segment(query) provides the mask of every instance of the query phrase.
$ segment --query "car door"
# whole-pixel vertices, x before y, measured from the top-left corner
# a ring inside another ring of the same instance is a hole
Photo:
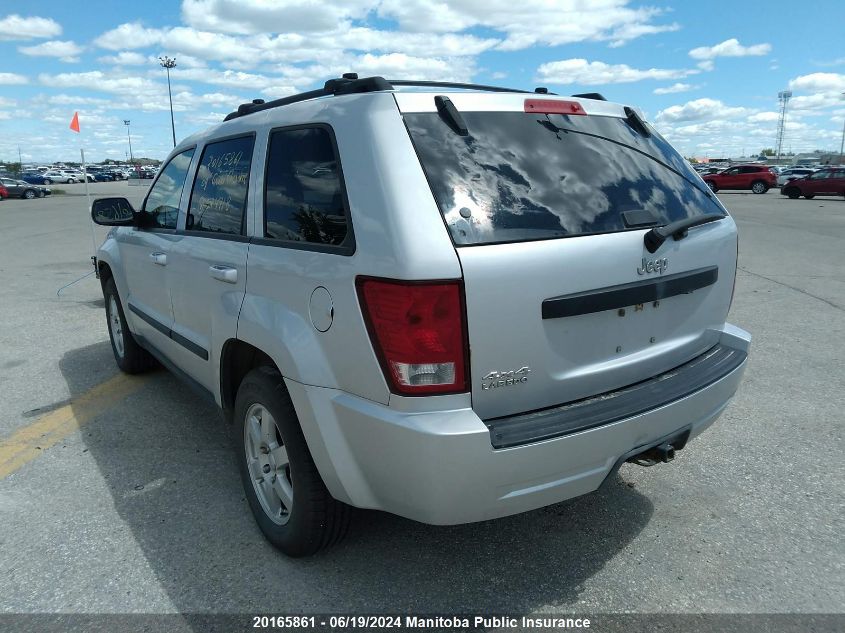
[[[821,170],[808,175],[806,184],[803,188],[804,194],[817,195],[822,195],[829,192],[831,176],[831,170]]]
[[[166,273],[173,242],[177,239],[176,232],[179,211],[186,179],[194,152],[193,147],[173,157],[151,188],[142,206],[142,227],[119,229],[117,236],[127,287],[123,291],[124,311],[133,332],[166,356],[170,356],[173,348],[170,333],[173,323],[173,315]]]
[[[16,181],[8,179],[2,179],[0,182],[7,190],[10,198],[20,197],[23,192],[23,187],[19,186]]]
[[[726,170],[719,175],[718,184],[721,189],[734,189],[739,187],[741,178],[740,175],[740,171],[738,167],[734,167]]]
[[[170,265],[167,272],[172,301],[174,318],[172,337],[180,346],[174,357],[176,364],[203,387],[214,393],[219,382],[219,352],[225,341],[236,337],[238,315],[245,295],[247,258],[249,243],[246,227],[249,182],[255,142],[254,133],[209,142],[204,147],[196,169],[186,213],[179,232],[179,240],[172,245]]]
[[[845,169],[836,169],[833,175],[833,195],[845,195]]]

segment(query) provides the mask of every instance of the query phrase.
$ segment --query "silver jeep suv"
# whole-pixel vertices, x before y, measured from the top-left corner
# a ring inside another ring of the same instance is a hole
[[[737,225],[689,164],[631,107],[609,102],[597,94],[568,97],[481,86],[386,80],[348,75],[304,95],[242,105],[219,125],[181,142],[167,158],[139,211],[121,197],[94,201],[92,218],[113,227],[94,261],[103,287],[113,352],[120,369],[133,374],[161,363],[218,404],[233,424],[246,498],[268,540],[291,556],[308,555],[341,538],[353,508],[379,509],[430,524],[461,524],[523,512],[596,490],[626,460],[646,465],[668,461],[721,414],[741,381],[751,336],[725,321],[733,296],[737,257]]]

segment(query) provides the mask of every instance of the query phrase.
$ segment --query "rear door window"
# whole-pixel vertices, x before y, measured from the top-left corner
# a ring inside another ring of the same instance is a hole
[[[313,245],[323,248],[351,246],[351,235],[349,229],[341,170],[332,135],[328,127],[320,125],[285,129],[271,132],[265,180],[265,213],[264,238]]]
[[[405,121],[441,211],[457,246],[557,238],[628,230],[622,215],[625,211],[648,210],[658,225],[701,214],[725,211],[688,163],[656,131],[648,138],[634,131],[623,118],[511,112],[461,112],[468,129],[468,136],[459,136],[435,113],[405,113]]]

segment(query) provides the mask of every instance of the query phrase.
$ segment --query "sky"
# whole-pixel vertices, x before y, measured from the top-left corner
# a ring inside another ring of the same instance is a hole
[[[393,78],[485,83],[525,89],[543,86],[561,94],[599,91],[610,100],[636,106],[686,156],[739,156],[775,146],[779,91],[792,90],[782,151],[836,150],[840,147],[845,111],[845,0],[700,0],[639,2],[635,0],[150,0],[139,2],[89,0],[85,2],[0,0],[0,161],[17,161],[19,149],[25,163],[77,159],[81,143],[89,161],[126,158],[130,133],[134,156],[163,159],[172,147],[166,75],[157,58],[166,55],[177,60],[171,76],[177,140],[218,122],[239,104],[255,98],[272,99],[322,86],[324,80],[349,72]],[[80,112],[81,135],[67,128],[75,111]]]

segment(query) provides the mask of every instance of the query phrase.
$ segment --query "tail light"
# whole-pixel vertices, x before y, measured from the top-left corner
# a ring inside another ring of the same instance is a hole
[[[373,346],[391,391],[403,395],[424,395],[454,393],[467,391],[468,353],[463,285],[461,281],[410,282],[377,278],[359,277],[356,283],[363,314]]]

